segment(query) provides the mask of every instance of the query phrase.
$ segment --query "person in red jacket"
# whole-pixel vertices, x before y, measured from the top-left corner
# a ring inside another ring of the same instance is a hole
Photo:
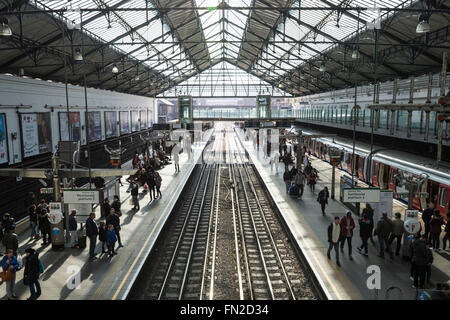
[[[353,260],[352,255],[352,243],[351,243],[353,235],[353,229],[355,228],[355,224],[350,211],[347,211],[347,215],[343,217],[340,222],[341,230],[341,252],[344,252],[344,248],[345,242],[346,240],[348,244],[349,256],[350,260]]]

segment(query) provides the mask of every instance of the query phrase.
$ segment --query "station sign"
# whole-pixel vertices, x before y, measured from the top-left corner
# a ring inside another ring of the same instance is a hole
[[[61,202],[50,202],[49,205],[49,219],[50,223],[55,224],[57,224],[61,222],[63,218],[62,210],[62,206]]]
[[[367,202],[379,202],[380,200],[380,189],[374,188],[345,188],[343,191],[343,202],[351,202],[355,203],[360,202],[366,203]]]
[[[99,203],[99,191],[97,190],[79,189],[66,189],[64,192],[64,203],[86,204],[90,204]]]
[[[336,166],[340,164],[341,162],[341,156],[339,155],[337,156],[330,156],[330,162],[332,166]]]

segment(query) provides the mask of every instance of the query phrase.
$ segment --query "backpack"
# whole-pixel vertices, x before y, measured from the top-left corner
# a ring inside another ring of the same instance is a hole
[[[40,259],[39,260],[39,272],[40,274],[44,273],[45,268],[42,263]]]

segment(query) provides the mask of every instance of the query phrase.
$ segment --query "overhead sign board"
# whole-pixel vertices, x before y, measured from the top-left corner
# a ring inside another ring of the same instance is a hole
[[[68,189],[64,190],[64,203],[68,204],[71,203],[81,204],[84,203],[84,204],[88,203],[92,204],[95,203],[99,203],[99,191],[97,190],[93,190],[73,189]]]
[[[379,202],[380,200],[380,190],[378,189],[366,188],[347,188],[343,190],[343,202]]]

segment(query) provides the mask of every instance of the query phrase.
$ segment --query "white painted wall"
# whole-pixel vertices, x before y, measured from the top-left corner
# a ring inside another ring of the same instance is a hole
[[[9,164],[21,162],[22,158],[21,142],[18,112],[22,113],[33,112],[49,112],[54,107],[51,113],[52,141],[54,151],[59,140],[59,123],[58,112],[66,112],[66,93],[64,83],[59,83],[33,79],[24,78],[0,74],[0,113],[5,113],[7,121]],[[153,124],[157,121],[154,99],[147,97],[125,94],[111,91],[88,88],[87,91],[88,107],[88,111],[101,111],[102,135],[102,140],[105,140],[104,115],[104,111],[125,111],[152,110]],[[85,118],[84,114],[85,106],[85,98],[84,87],[69,85],[68,91],[70,111],[80,111],[81,127],[85,126]],[[86,144],[86,130],[82,130],[81,134],[82,144]],[[17,133],[17,139],[13,141],[11,137],[11,133]],[[31,106],[30,110],[19,105]],[[19,110],[15,107],[19,106]]]

